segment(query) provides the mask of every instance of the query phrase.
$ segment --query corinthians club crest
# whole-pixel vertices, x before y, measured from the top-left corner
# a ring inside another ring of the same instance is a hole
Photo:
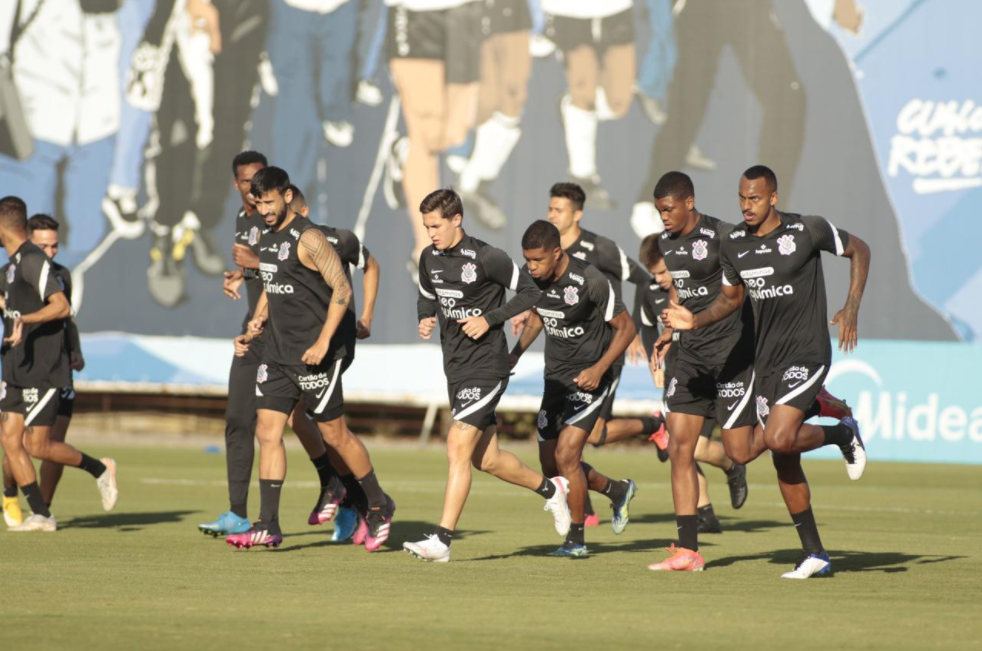
[[[249,230],[248,240],[249,246],[254,246],[258,243],[259,239],[259,231],[258,227],[254,226]]]
[[[790,255],[796,251],[796,245],[794,241],[794,236],[791,234],[785,234],[777,239],[780,255]]]
[[[16,264],[10,264],[7,270],[6,275],[6,280],[9,285],[14,282],[16,268]]]
[[[473,263],[467,263],[462,266],[461,278],[462,282],[469,284],[477,280],[476,265]]]
[[[268,376],[268,368],[266,364],[262,364],[258,367],[257,376],[257,383],[263,383],[267,380]]]
[[[576,305],[579,301],[578,292],[578,288],[574,286],[569,286],[564,289],[564,299],[565,303],[571,306]]]
[[[692,243],[692,258],[697,261],[705,259],[708,255],[708,243],[704,240],[699,240]]]
[[[278,256],[279,261],[283,261],[288,258],[290,249],[290,242],[285,242],[280,245]]]
[[[769,415],[769,409],[768,402],[766,398],[759,395],[756,399],[757,407],[757,413],[761,418],[765,417]]]

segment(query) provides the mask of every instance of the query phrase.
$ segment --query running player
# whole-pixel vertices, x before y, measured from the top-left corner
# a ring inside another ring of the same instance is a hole
[[[571,525],[565,543],[551,555],[565,557],[587,556],[584,532],[586,497],[589,488],[609,496],[613,510],[612,527],[615,534],[621,534],[629,520],[629,505],[637,490],[633,480],[612,481],[581,461],[583,450],[606,396],[613,386],[612,365],[622,356],[636,334],[634,323],[617,297],[610,282],[597,268],[585,261],[572,257],[562,249],[558,229],[547,221],[538,220],[527,229],[522,240],[523,254],[527,263],[526,269],[543,293],[531,312],[521,336],[511,353],[512,368],[544,328],[546,335],[545,364],[545,388],[537,423],[540,457],[544,473],[551,474],[557,467],[569,484],[568,500],[571,516]]]
[[[757,437],[772,453],[780,488],[804,549],[793,570],[781,576],[794,580],[831,573],[830,559],[821,542],[810,502],[810,490],[800,463],[801,454],[825,445],[838,445],[843,455],[850,480],[861,478],[867,461],[857,422],[848,416],[835,426],[816,426],[803,423],[811,414],[831,362],[831,343],[826,322],[827,305],[820,256],[822,250],[851,259],[850,287],[846,303],[830,322],[839,326],[839,348],[848,354],[856,346],[858,311],[868,273],[870,252],[864,241],[836,228],[824,218],[779,212],[776,208],[779,199],[776,175],[768,168],[759,164],[748,169],[741,178],[739,188],[740,206],[745,220],[722,239],[720,250],[721,290],[711,302],[689,307],[673,304],[665,316],[676,330],[692,330],[691,336],[697,336],[704,327],[708,333],[737,314],[747,292],[754,307],[756,331],[756,353],[753,388],[758,420]],[[667,223],[672,223],[676,212],[662,202],[659,209]]]
[[[303,398],[326,444],[335,450],[363,490],[368,504],[367,531],[364,542],[367,551],[376,551],[387,540],[395,505],[380,488],[366,448],[345,427],[340,373],[351,336],[340,329],[352,293],[339,257],[319,229],[287,208],[292,196],[287,172],[270,166],[254,174],[250,190],[266,226],[260,249],[260,271],[265,288],[249,331],[237,338],[238,345],[249,345],[268,320],[270,333],[257,374],[257,436],[260,442],[260,517],[246,533],[230,535],[226,542],[237,547],[278,546],[283,540],[278,518],[280,494],[286,472],[286,461],[282,438],[289,416]]]
[[[545,34],[563,53],[569,91],[559,102],[569,160],[569,174],[572,180],[585,188],[592,208],[609,209],[615,206],[607,191],[602,187],[597,165],[597,138],[598,122],[622,119],[628,112],[633,98],[635,85],[635,57],[633,0],[542,0],[542,8],[548,17]]]
[[[46,255],[28,240],[26,204],[17,197],[0,198],[0,238],[11,261],[7,268],[4,310],[11,326],[3,341],[12,347],[6,359],[10,367],[0,401],[2,441],[11,472],[31,508],[32,515],[11,531],[56,531],[57,525],[41,494],[31,457],[83,469],[95,477],[105,511],[114,509],[118,496],[115,461],[108,458],[96,460],[68,445],[50,439],[51,429],[57,418],[60,392],[69,382],[71,372],[65,352],[65,321],[70,315],[71,308]]]
[[[449,471],[443,511],[437,531],[422,541],[404,543],[404,549],[426,561],[449,562],[453,534],[471,488],[471,465],[504,481],[532,490],[547,500],[544,509],[552,513],[557,532],[564,537],[570,529],[570,517],[566,499],[568,484],[562,476],[550,480],[523,464],[516,456],[498,448],[495,409],[509,378],[509,361],[503,322],[535,305],[541,294],[533,282],[504,252],[466,234],[462,228],[463,206],[460,197],[451,189],[440,189],[427,196],[419,207],[431,245],[422,252],[419,262],[418,328],[421,338],[429,341],[438,322],[454,422],[447,436]],[[505,304],[505,289],[518,293]]]
[[[638,301],[638,308],[641,325],[640,331],[646,355],[651,361],[652,371],[657,389],[665,389],[665,377],[673,377],[672,368],[677,351],[675,345],[669,350],[664,368],[659,364],[654,344],[659,334],[660,314],[669,304],[672,280],[659,245],[659,235],[649,235],[642,242],[639,254],[640,261],[653,276],[654,280],[642,293]],[[708,482],[699,464],[706,463],[723,470],[726,475],[733,509],[741,509],[748,496],[745,466],[735,463],[727,457],[723,445],[711,439],[716,423],[715,410],[712,416],[705,419],[694,453],[698,478],[697,533],[722,533],[721,525],[714,511],[708,492]]]
[[[198,526],[203,533],[217,537],[248,531],[251,525],[247,515],[248,496],[255,454],[254,434],[256,425],[256,407],[255,378],[260,364],[264,340],[254,340],[245,354],[234,357],[230,368],[225,437],[228,486],[230,508],[215,520]],[[250,190],[252,177],[268,164],[264,154],[254,151],[242,151],[232,160],[233,184],[241,198],[241,207],[236,218],[236,231],[231,254],[237,269],[224,272],[223,293],[234,300],[242,298],[239,292],[242,285],[246,286],[247,310],[242,326],[242,333],[246,332],[248,324],[253,318],[262,292],[262,281],[258,272],[259,241],[266,226],[257,210]],[[319,431],[299,410],[299,417],[292,420],[291,425],[308,454],[319,476],[321,487],[317,502],[310,518],[318,523],[329,520],[343,496],[343,489],[339,489]]]

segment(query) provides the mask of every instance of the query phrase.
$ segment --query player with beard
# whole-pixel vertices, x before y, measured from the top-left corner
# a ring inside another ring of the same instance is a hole
[[[665,314],[672,328],[694,335],[714,329],[738,312],[747,293],[754,309],[756,347],[753,384],[758,422],[751,448],[760,445],[771,451],[781,491],[802,544],[803,551],[793,570],[782,575],[786,579],[804,579],[831,573],[831,561],[821,542],[811,505],[810,491],[800,460],[802,453],[830,444],[841,449],[850,479],[858,480],[865,470],[866,454],[856,421],[848,416],[835,426],[806,425],[831,364],[831,342],[826,322],[827,303],[821,261],[822,250],[851,259],[850,286],[845,306],[830,321],[839,326],[839,348],[848,354],[856,346],[858,313],[869,269],[870,249],[861,239],[838,229],[822,217],[784,213],[775,209],[779,199],[776,175],[761,164],[748,169],[740,179],[739,194],[744,221],[721,239],[719,254],[721,269],[721,289],[711,302],[694,311],[675,302]],[[661,204],[659,211],[670,216],[674,211]]]
[[[3,345],[12,347],[5,357],[4,383],[0,405],[0,424],[2,444],[11,473],[31,508],[32,515],[11,531],[56,531],[57,523],[44,501],[31,458],[80,468],[90,473],[97,481],[104,509],[108,512],[114,508],[118,498],[115,461],[108,458],[96,460],[64,443],[50,440],[51,430],[57,418],[60,393],[69,382],[71,372],[65,350],[65,321],[71,314],[70,304],[45,253],[28,240],[27,208],[23,201],[16,197],[0,198],[0,239],[10,259],[5,275],[4,312],[11,329],[5,331]]]
[[[288,209],[292,198],[288,174],[279,168],[269,167],[257,171],[252,180],[251,193],[266,225],[260,248],[260,272],[265,288],[249,330],[237,338],[237,354],[242,354],[269,322],[269,336],[257,374],[257,436],[260,442],[260,517],[247,532],[228,536],[226,541],[235,547],[278,546],[283,541],[279,520],[279,499],[286,472],[286,457],[282,438],[288,419],[302,398],[327,445],[334,449],[357,480],[367,499],[367,532],[364,542],[367,551],[378,550],[388,538],[395,505],[380,488],[365,446],[345,427],[341,372],[352,335],[341,330],[351,293],[342,263],[321,230]]]
[[[613,386],[612,364],[622,356],[636,334],[634,323],[617,297],[610,282],[597,268],[582,260],[572,257],[562,249],[558,229],[547,221],[538,220],[527,229],[521,242],[528,271],[542,292],[511,355],[512,368],[544,329],[546,334],[545,365],[545,389],[537,422],[540,458],[545,475],[558,469],[569,483],[570,529],[565,542],[553,555],[564,557],[580,557],[588,555],[584,534],[585,507],[588,488],[610,497],[613,512],[612,527],[615,534],[621,534],[629,522],[629,505],[638,490],[632,480],[612,481],[581,461],[583,450],[606,396]]]
[[[406,542],[403,547],[418,558],[434,562],[450,562],[450,544],[471,487],[471,465],[508,483],[534,491],[546,500],[544,510],[552,513],[556,530],[563,537],[570,531],[570,517],[566,499],[568,483],[562,476],[550,480],[522,463],[515,455],[499,449],[495,409],[508,383],[510,369],[503,324],[508,319],[534,306],[541,296],[528,273],[523,273],[504,252],[466,234],[462,227],[463,203],[455,191],[443,188],[428,195],[419,207],[432,245],[423,250],[419,262],[418,326],[421,339],[430,339],[438,321],[449,397],[454,420],[447,437],[449,471],[442,516],[434,534],[419,542]],[[505,303],[506,288],[517,294]]]

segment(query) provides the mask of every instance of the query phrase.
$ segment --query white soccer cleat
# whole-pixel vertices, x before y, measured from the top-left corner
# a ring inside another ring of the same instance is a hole
[[[817,576],[830,575],[832,568],[830,559],[826,551],[824,551],[819,554],[803,554],[792,571],[782,574],[782,578],[789,579],[807,579],[813,576]]]
[[[105,511],[113,511],[118,499],[117,471],[116,462],[110,458],[104,458],[100,460],[106,466],[106,470],[97,480],[97,486],[102,498],[102,505]]]
[[[558,534],[565,537],[569,532],[571,525],[571,517],[567,501],[569,481],[562,477],[550,478],[556,489],[554,496],[546,501],[543,510],[551,512],[553,516],[555,528]]]
[[[436,535],[427,535],[425,540],[418,542],[404,542],[403,548],[416,557],[427,562],[446,563],[450,561],[450,547],[442,543]]]
[[[847,473],[850,479],[854,481],[859,479],[863,476],[867,461],[867,457],[857,421],[853,417],[848,417],[841,420],[841,424],[847,426],[852,432],[853,436],[851,440],[847,445],[840,448],[842,452],[846,465]]]
[[[57,529],[57,523],[54,516],[47,517],[37,514],[33,514],[18,526],[9,528],[8,531],[15,532],[34,532],[38,531],[47,532],[55,532]]]

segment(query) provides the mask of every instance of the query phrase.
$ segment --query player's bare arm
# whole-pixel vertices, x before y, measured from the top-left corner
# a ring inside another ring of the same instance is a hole
[[[362,312],[357,324],[357,331],[356,335],[358,339],[368,339],[371,335],[371,328],[378,291],[380,275],[380,267],[378,262],[373,256],[368,255],[365,261],[363,283]]]
[[[692,330],[702,328],[722,320],[740,308],[743,302],[745,291],[743,285],[732,286],[724,285],[712,304],[704,310],[694,315],[690,311],[673,300],[670,307],[665,311],[669,325],[675,330]]]
[[[258,255],[249,247],[245,245],[236,243],[233,246],[232,256],[234,264],[243,269],[259,269],[260,260]]]
[[[596,364],[580,372],[574,381],[581,389],[593,391],[600,385],[603,375],[611,366],[617,360],[624,354],[636,334],[635,324],[626,311],[622,311],[608,322],[614,330],[614,335],[607,349]]]
[[[524,328],[521,332],[521,335],[512,350],[509,357],[510,367],[514,368],[520,358],[528,349],[539,335],[544,325],[540,316],[533,310],[529,310],[524,323]]]
[[[323,328],[315,344],[306,351],[302,358],[303,363],[314,365],[320,364],[327,352],[331,340],[346,312],[352,293],[340,258],[331,244],[321,230],[312,228],[305,231],[299,240],[298,257],[300,262],[308,268],[319,272],[326,283],[332,290],[332,296]]]
[[[848,243],[842,255],[850,259],[850,284],[845,306],[835,314],[830,324],[839,326],[839,350],[848,354],[854,350],[858,341],[858,312],[868,276],[871,255],[869,247],[863,240],[851,234]]]
[[[56,292],[48,297],[45,307],[35,312],[14,319],[9,337],[4,338],[4,341],[14,346],[20,345],[23,341],[23,325],[40,324],[69,317],[71,312],[70,305],[67,298],[63,292]]]

